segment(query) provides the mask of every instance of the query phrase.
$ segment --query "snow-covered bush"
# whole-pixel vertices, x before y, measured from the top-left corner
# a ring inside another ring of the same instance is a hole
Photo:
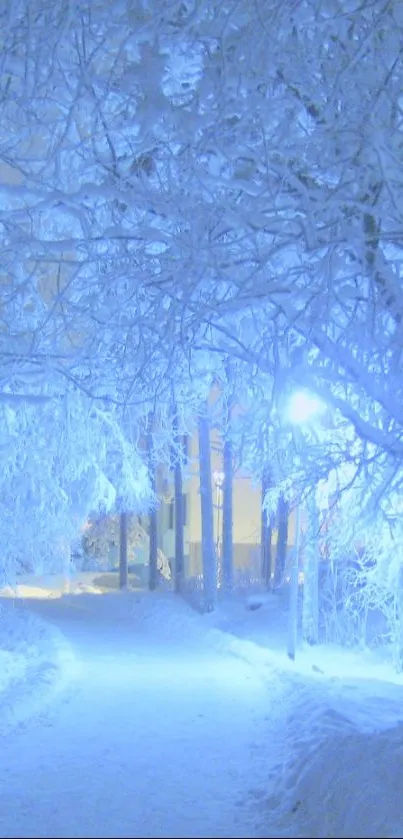
[[[136,450],[125,439],[113,410],[102,410],[79,392],[73,392],[36,404],[20,402],[17,411],[12,404],[0,403],[0,420],[2,428],[2,462],[0,500],[0,583],[13,581],[18,572],[60,571],[69,567],[71,544],[76,540],[81,527],[93,510],[107,511],[115,505],[117,498],[132,509],[140,508],[149,502],[150,494],[147,470]]]
[[[351,558],[341,556],[328,561],[321,562],[319,569],[319,639],[327,643],[337,643],[348,646],[356,645],[365,637],[365,608],[360,608],[358,603],[354,599],[352,593],[354,589],[352,575]]]
[[[403,668],[403,573],[402,526],[395,515],[386,516],[381,512],[371,518],[360,514],[359,503],[362,496],[357,486],[342,495],[335,515],[326,535],[328,558],[322,562],[319,584],[319,603],[320,625],[323,640],[348,644],[373,644],[387,643],[392,645],[394,664],[399,671]]]

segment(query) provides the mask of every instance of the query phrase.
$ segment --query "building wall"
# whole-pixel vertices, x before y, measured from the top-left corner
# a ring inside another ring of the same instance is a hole
[[[234,562],[235,570],[249,569],[258,571],[260,564],[261,494],[261,489],[244,470],[238,469],[234,475],[233,494],[233,528]],[[184,484],[186,495],[185,555],[185,576],[196,576],[202,574],[201,535],[201,511],[199,486],[198,447],[198,437],[196,429],[189,440],[189,463]],[[222,529],[222,492],[219,485],[223,470],[222,457],[222,442],[217,431],[211,430],[211,459],[212,487],[214,510],[214,536],[219,555]],[[169,527],[168,514],[169,501],[165,500],[161,505],[159,516],[160,520],[161,546],[168,559],[173,560],[175,551],[175,540],[174,529]],[[288,545],[293,546],[295,539],[295,517],[292,513],[289,520]],[[273,531],[273,554],[277,541],[277,531]]]

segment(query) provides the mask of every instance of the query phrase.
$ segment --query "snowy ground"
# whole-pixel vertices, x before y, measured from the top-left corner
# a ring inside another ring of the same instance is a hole
[[[41,712],[70,686],[76,674],[76,658],[70,645],[61,631],[54,625],[40,621],[28,611],[20,608],[11,601],[0,599],[0,736],[14,727],[23,727],[27,719]]]
[[[75,579],[71,594],[60,597],[64,582],[40,579],[24,581],[19,600],[1,600],[2,653],[13,679],[0,684],[4,698],[17,695],[15,678],[20,677],[19,706],[26,704],[28,721],[15,730],[11,713],[6,727],[0,698],[3,725],[0,767],[0,837],[51,837],[276,837],[403,837],[403,808],[400,791],[403,768],[403,679],[372,653],[359,654],[335,649],[299,650],[295,664],[285,657],[285,614],[280,598],[269,598],[258,611],[248,611],[242,599],[226,602],[215,615],[198,615],[181,599],[165,592],[154,596],[138,590],[124,595],[113,590],[112,580],[89,575]],[[39,716],[28,702],[33,662],[52,671],[51,690]],[[15,665],[7,653],[15,649]]]

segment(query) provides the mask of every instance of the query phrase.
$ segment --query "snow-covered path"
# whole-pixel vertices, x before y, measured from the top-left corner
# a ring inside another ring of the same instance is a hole
[[[201,633],[186,624],[186,638],[166,625],[164,612],[155,620],[117,619],[117,609],[126,605],[124,600],[88,596],[32,602],[34,612],[58,625],[72,645],[79,665],[74,690],[45,715],[3,739],[0,764],[0,837],[241,837],[270,836],[266,816],[259,804],[267,791],[268,768],[269,692],[259,675],[251,666],[206,644]]]

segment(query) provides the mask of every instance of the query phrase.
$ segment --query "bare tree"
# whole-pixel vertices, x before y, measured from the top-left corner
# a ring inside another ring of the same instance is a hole
[[[231,391],[226,397],[224,409],[225,412],[223,434],[224,432],[223,453],[223,478],[222,489],[223,511],[223,523],[222,531],[223,535],[222,544],[222,564],[223,586],[225,592],[231,591],[233,584],[233,493],[234,471],[234,450],[232,436],[232,417],[234,398],[233,388],[234,386],[232,375],[229,365],[227,365],[227,386],[231,386]]]
[[[288,546],[288,533],[289,505],[287,499],[285,499],[283,495],[280,495],[278,503],[277,522],[278,535],[277,542],[275,573],[275,585],[281,585],[284,579]]]
[[[307,498],[308,530],[304,553],[304,563],[303,568],[304,576],[302,614],[302,636],[311,645],[318,643],[319,631],[319,613],[318,609],[319,587],[319,565],[320,543],[320,517],[314,491]]]

